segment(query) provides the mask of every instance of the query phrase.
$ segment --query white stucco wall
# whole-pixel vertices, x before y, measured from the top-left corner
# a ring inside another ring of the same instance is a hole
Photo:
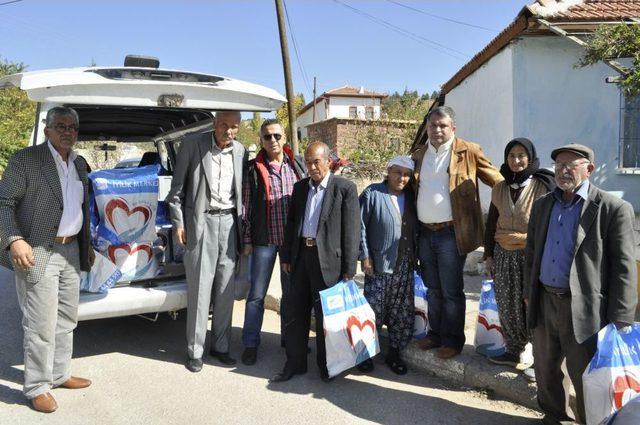
[[[486,154],[497,167],[502,163],[504,145],[511,139],[514,132],[513,105],[513,44],[506,47],[467,78],[459,85],[446,94],[445,104],[453,108],[456,113],[456,135],[462,138],[480,144]],[[490,201],[490,191],[487,186],[481,185],[480,193],[483,207],[486,212]]]
[[[536,146],[542,166],[551,166],[550,152],[556,147],[572,142],[582,143],[593,148],[596,156],[596,169],[590,180],[604,190],[621,192],[624,199],[632,203],[636,212],[640,211],[640,175],[624,175],[619,173],[620,91],[614,84],[607,84],[604,79],[616,73],[603,63],[587,68],[574,68],[582,52],[582,48],[570,40],[557,36],[527,36],[510,44],[446,95],[445,104],[454,108],[457,114],[457,134],[461,137],[481,144],[486,154],[497,167],[502,163],[504,147],[508,141],[516,137],[528,137]],[[488,206],[487,190],[481,190],[483,208]]]
[[[372,106],[374,109],[374,119],[380,119],[380,98],[346,97],[330,97],[328,110],[329,108],[328,118],[349,118],[349,106],[357,106],[358,118],[365,119],[365,106]]]
[[[313,106],[312,106],[302,114],[298,115],[296,120],[297,128],[300,129],[301,135],[303,137],[307,137],[307,130],[306,126],[314,122],[313,119]],[[326,101],[323,99],[316,104],[316,122],[326,119]]]
[[[535,143],[542,166],[550,166],[550,153],[555,147],[572,142],[584,144],[594,149],[596,158],[596,169],[591,178],[592,182],[604,190],[621,192],[624,199],[632,203],[637,213],[640,209],[640,175],[622,175],[617,172],[619,161],[620,93],[616,85],[605,83],[605,77],[615,75],[615,71],[603,64],[585,68],[574,68],[583,50],[580,46],[567,39],[557,36],[525,37],[516,46],[514,57],[514,123],[515,137],[520,136],[528,137]]]

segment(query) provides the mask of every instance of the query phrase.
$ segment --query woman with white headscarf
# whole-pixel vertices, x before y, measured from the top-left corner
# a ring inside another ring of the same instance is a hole
[[[413,274],[415,262],[415,251],[417,235],[417,222],[413,192],[409,184],[413,174],[414,162],[409,156],[396,156],[388,163],[387,176],[383,182],[370,185],[360,194],[361,218],[361,244],[360,257],[365,275],[364,295],[376,314],[376,325],[379,330],[383,325],[387,326],[389,337],[389,348],[385,360],[392,371],[398,374],[406,374],[407,368],[399,353],[409,344],[413,334],[414,314],[414,287]],[[366,372],[373,370],[373,363],[370,359],[357,366],[361,371]]]

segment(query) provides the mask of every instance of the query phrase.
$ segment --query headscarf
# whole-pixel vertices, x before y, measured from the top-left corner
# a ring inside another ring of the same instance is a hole
[[[548,170],[539,168],[539,159],[537,155],[535,147],[529,139],[525,138],[515,138],[506,145],[504,152],[504,162],[501,166],[500,171],[507,184],[513,187],[523,186],[526,181],[531,177],[536,178],[550,191],[555,188],[555,181],[553,172]],[[527,168],[518,172],[513,172],[508,165],[508,154],[515,145],[520,145],[526,150],[529,162]]]

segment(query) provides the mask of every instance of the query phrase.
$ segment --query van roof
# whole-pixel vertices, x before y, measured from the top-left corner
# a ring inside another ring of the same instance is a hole
[[[273,89],[244,81],[221,76],[167,69],[132,67],[84,67],[24,72],[0,78],[0,88],[13,86],[24,90],[32,101],[65,104],[88,105],[104,105],[140,107],[161,107],[214,110],[273,111],[286,102],[286,98]]]

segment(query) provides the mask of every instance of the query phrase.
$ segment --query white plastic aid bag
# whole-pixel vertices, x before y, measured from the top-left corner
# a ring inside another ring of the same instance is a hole
[[[363,295],[354,281],[350,280],[346,282],[342,281],[331,287],[320,292],[323,314],[323,322],[325,334],[325,338],[327,365],[329,376],[334,376],[374,356],[380,351],[378,335],[375,323],[375,314]]]
[[[587,424],[592,425],[598,424],[617,411],[640,393],[640,324],[634,324],[624,331],[618,331],[614,324],[609,324],[598,332],[597,350],[583,374],[583,386]]]
[[[506,347],[497,307],[493,280],[483,280],[480,297],[478,319],[477,319],[474,345],[477,352],[486,356],[491,357],[497,356],[505,353]]]
[[[116,265],[100,253],[95,251],[95,260],[90,272],[81,272],[81,279],[80,288],[82,291],[96,293],[106,293],[120,278],[122,274]]]

